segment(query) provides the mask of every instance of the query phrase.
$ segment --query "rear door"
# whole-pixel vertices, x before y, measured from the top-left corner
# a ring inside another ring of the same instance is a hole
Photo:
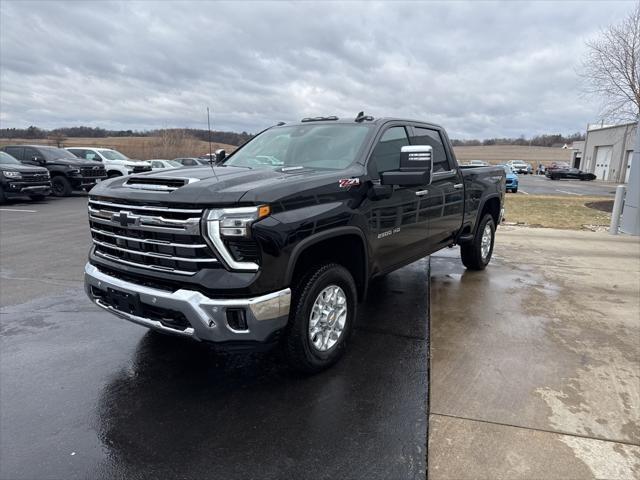
[[[428,188],[427,184],[422,186],[408,187],[395,186],[391,198],[376,200],[368,200],[370,208],[369,214],[370,240],[378,266],[383,271],[423,255],[426,249],[425,243],[427,227],[425,218],[419,216],[418,211],[420,192]],[[409,132],[405,124],[389,124],[379,135],[368,161],[368,170],[371,177],[375,179],[379,177],[382,172],[400,169],[400,152],[402,147],[410,145]]]
[[[453,242],[462,224],[464,209],[464,191],[463,180],[461,175],[445,146],[445,141],[440,131],[436,129],[413,125],[411,141],[413,145],[430,145],[433,150],[433,168],[432,183],[427,187],[428,193],[420,199],[420,214],[428,219],[428,243],[432,252]]]

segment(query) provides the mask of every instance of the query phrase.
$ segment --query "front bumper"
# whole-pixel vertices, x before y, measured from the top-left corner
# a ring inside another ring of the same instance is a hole
[[[98,267],[87,262],[85,269],[85,290],[90,299],[100,307],[118,316],[135,323],[163,332],[199,340],[219,343],[228,342],[268,342],[273,334],[285,327],[288,319],[291,297],[291,292],[289,288],[257,297],[238,299],[218,299],[210,298],[197,291],[181,289],[172,292],[143,286],[117,278],[100,271]],[[140,308],[137,315],[108,302],[107,292],[114,291],[135,296],[139,300]],[[229,311],[242,312],[246,321],[246,329],[239,330],[231,327],[229,323]],[[187,321],[182,325],[178,326],[173,323],[170,317],[177,317]]]
[[[10,195],[47,195],[51,192],[50,182],[36,184],[23,182],[9,182],[5,188],[5,194]]]

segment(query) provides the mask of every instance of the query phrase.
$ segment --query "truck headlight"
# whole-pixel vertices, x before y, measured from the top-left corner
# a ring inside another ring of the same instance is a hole
[[[2,171],[3,176],[4,176],[7,178],[17,179],[21,179],[22,178],[22,174],[20,172],[12,171]]]
[[[252,223],[266,217],[270,214],[270,208],[267,204],[262,206],[214,209],[207,211],[204,221],[203,229],[207,239],[208,239],[227,265],[233,269],[254,271],[259,269],[258,264],[251,262],[239,262],[235,260],[223,242],[223,238],[249,238],[251,233],[250,228]]]

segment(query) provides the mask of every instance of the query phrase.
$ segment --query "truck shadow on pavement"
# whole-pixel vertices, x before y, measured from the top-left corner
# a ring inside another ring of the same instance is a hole
[[[330,370],[307,378],[290,371],[277,350],[265,353],[222,355],[205,345],[148,332],[139,342],[128,366],[115,373],[99,395],[96,430],[108,454],[90,475],[95,477],[230,478],[424,478],[426,474],[428,317],[429,262],[425,259],[372,283],[367,301],[360,305],[356,331],[346,355]]]

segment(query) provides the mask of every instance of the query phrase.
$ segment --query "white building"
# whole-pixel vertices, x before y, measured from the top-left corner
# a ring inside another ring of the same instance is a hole
[[[612,181],[622,183],[628,182],[635,140],[635,133],[637,126],[637,122],[611,126],[595,125],[588,125],[580,169],[594,173],[599,180]]]

